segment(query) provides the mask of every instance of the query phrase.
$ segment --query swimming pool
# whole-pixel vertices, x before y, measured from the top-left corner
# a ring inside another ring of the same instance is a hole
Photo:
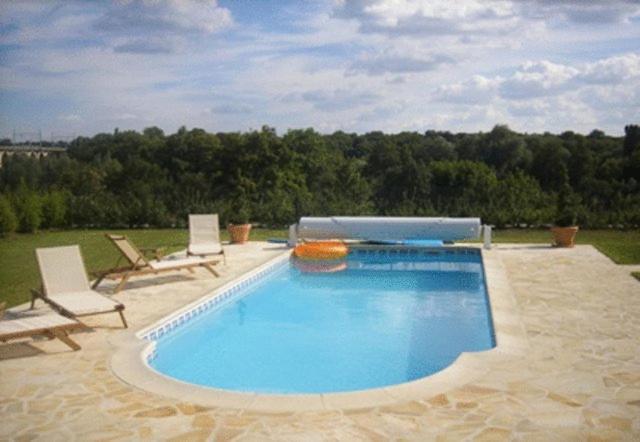
[[[156,349],[148,364],[160,373],[188,383],[235,391],[284,394],[341,392],[368,389],[402,383],[428,376],[448,366],[463,352],[486,350],[494,347],[495,342],[480,253],[477,249],[450,248],[434,249],[383,248],[379,249],[356,249],[347,258],[345,267],[329,273],[311,273],[299,270],[290,260],[283,261],[252,282],[245,285],[211,309],[163,333],[154,335]]]

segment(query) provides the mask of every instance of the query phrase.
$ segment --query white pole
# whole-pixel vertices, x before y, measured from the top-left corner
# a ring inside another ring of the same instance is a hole
[[[289,226],[289,233],[287,245],[290,247],[295,247],[297,244],[297,224],[293,224]]]
[[[489,250],[491,249],[492,231],[492,227],[489,225],[484,225],[483,227],[484,249]]]

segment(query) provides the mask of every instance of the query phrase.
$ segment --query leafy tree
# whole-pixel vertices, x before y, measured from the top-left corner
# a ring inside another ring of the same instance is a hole
[[[18,220],[8,198],[0,193],[0,235],[5,236],[14,232],[15,232],[18,226]]]
[[[505,225],[549,223],[553,220],[558,196],[567,186],[579,201],[580,225],[593,227],[613,225],[638,226],[640,215],[640,150],[638,146],[638,125],[627,125],[625,137],[613,137],[597,130],[586,136],[567,131],[560,134],[519,134],[500,124],[487,133],[453,133],[440,131],[358,134],[339,132],[324,136],[311,129],[289,131],[282,136],[267,126],[258,131],[211,134],[201,129],[182,128],[169,136],[155,126],[141,132],[119,131],[78,138],[69,143],[67,154],[39,159],[20,155],[5,156],[0,172],[0,193],[8,195],[22,230],[34,230],[40,215],[43,227],[65,226],[106,227],[184,226],[189,213],[220,213],[222,222],[234,214],[234,196],[241,195],[244,208],[253,222],[282,226],[297,220],[300,216],[349,214],[482,216],[485,221]]]
[[[556,191],[566,184],[569,178],[568,175],[567,161],[570,156],[570,152],[563,147],[559,139],[548,137],[538,137],[530,141],[531,149],[533,153],[533,157],[531,167],[531,173],[538,181],[544,191]]]
[[[42,210],[40,198],[36,193],[28,188],[23,181],[13,197],[13,205],[15,209],[18,220],[18,230],[23,233],[32,233],[38,230],[42,221]]]
[[[521,170],[507,175],[503,180],[499,181],[492,203],[494,221],[498,226],[503,227],[509,224],[514,225],[523,225],[534,226],[549,221],[552,215],[552,211],[548,209],[550,201],[549,197],[543,193],[537,181],[533,178],[525,174]]]
[[[52,191],[45,194],[41,197],[42,207],[42,226],[45,228],[60,228],[66,226],[68,206],[67,196],[64,192],[58,191]]]
[[[509,171],[526,168],[531,160],[531,153],[526,149],[526,145],[522,136],[512,131],[505,125],[496,125],[492,131],[482,137],[479,141],[479,145],[478,150],[482,160],[487,164],[495,168],[498,176],[502,176]]]

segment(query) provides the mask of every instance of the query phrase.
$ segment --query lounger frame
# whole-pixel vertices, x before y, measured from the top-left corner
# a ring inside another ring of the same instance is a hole
[[[81,349],[79,344],[69,337],[69,332],[86,328],[86,325],[78,321],[73,323],[47,327],[42,327],[8,333],[0,334],[0,342],[6,343],[11,340],[27,338],[38,336],[45,336],[51,339],[58,339],[69,347],[75,351]],[[25,318],[27,321],[29,318]]]
[[[64,316],[74,318],[112,313],[117,312],[119,315],[124,328],[128,328],[128,324],[125,318],[124,313],[125,306],[120,303],[116,303],[110,308],[100,311],[95,311],[84,313],[75,312],[65,307],[48,296],[55,296],[55,294],[48,293],[44,279],[43,270],[41,266],[40,270],[43,280],[40,289],[31,289],[31,303],[30,308],[33,309],[37,299],[41,299],[53,309]],[[68,246],[77,248],[78,258],[80,259],[78,272],[82,271],[82,277],[84,278],[83,285],[86,284],[86,290],[90,289],[83,258],[79,246]],[[40,260],[37,255],[39,251],[36,251],[36,257],[40,267]],[[104,296],[96,292],[95,292],[95,296]]]
[[[67,317],[74,318],[107,314],[117,312],[119,315],[124,328],[128,328],[128,324],[124,315],[124,305],[122,304],[115,305],[113,309],[99,312],[83,313],[79,314],[65,308],[47,296],[43,286],[40,290],[32,289],[31,292],[32,295],[30,309],[34,308],[36,299],[40,299],[49,305],[54,310]]]
[[[97,278],[91,287],[95,289],[104,279],[121,279],[113,293],[118,293],[124,286],[129,279],[134,276],[141,276],[151,274],[156,274],[173,271],[186,270],[193,273],[195,267],[201,267],[207,270],[215,276],[219,278],[220,274],[212,267],[220,261],[216,260],[209,260],[201,262],[181,264],[177,262],[175,266],[159,269],[153,268],[144,254],[124,235],[105,234],[106,236],[122,254],[120,258],[124,257],[129,262],[128,266],[117,267],[101,272],[95,272],[94,274]]]

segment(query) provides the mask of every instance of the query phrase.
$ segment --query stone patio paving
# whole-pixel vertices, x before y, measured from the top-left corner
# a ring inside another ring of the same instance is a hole
[[[631,277],[628,269],[617,265],[589,245],[569,249],[554,249],[542,246],[500,245],[491,252],[501,259],[507,273],[531,347],[528,355],[496,358],[489,371],[471,383],[432,397],[370,409],[268,414],[201,406],[151,394],[123,383],[110,371],[110,361],[122,332],[116,314],[87,318],[86,322],[95,328],[73,336],[83,348],[75,353],[56,340],[0,345],[0,440],[92,440],[292,440],[534,440],[640,440],[640,283]],[[228,262],[220,279],[212,279],[202,272],[136,280],[115,297],[126,305],[127,318],[133,329],[140,329],[282,252],[282,248],[267,243],[252,243],[246,246],[228,246]],[[38,311],[47,310],[41,303]]]

